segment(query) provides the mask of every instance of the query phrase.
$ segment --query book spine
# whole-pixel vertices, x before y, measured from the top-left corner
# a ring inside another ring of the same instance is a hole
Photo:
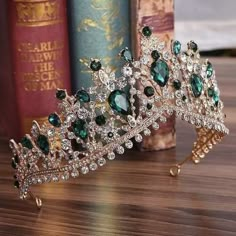
[[[174,34],[174,4],[173,0],[133,0],[131,1],[132,25],[132,34],[133,50],[137,58],[140,54],[139,47],[140,49],[140,39],[137,30],[144,25],[147,25],[153,28],[153,34],[157,36],[160,40],[165,41],[168,48],[170,48],[170,44]],[[140,146],[140,149],[144,151],[150,151],[161,150],[171,148],[176,145],[175,122],[175,115],[170,116],[166,116],[168,122],[164,123],[159,123],[160,127],[158,131],[152,130],[151,136],[144,137],[143,141]]]
[[[17,107],[20,115],[20,133],[23,134],[30,131],[32,120],[36,120],[40,123],[44,122],[49,114],[57,109],[55,95],[56,88],[64,88],[70,91],[69,60],[68,38],[67,25],[66,4],[66,0],[14,0],[8,2],[8,11],[10,27],[10,39],[12,59],[12,73],[15,89]]]
[[[68,8],[70,40],[70,56],[72,76],[72,86],[75,93],[78,89],[90,87],[92,85],[91,72],[86,65],[90,63],[90,58],[101,59],[102,65],[111,67],[112,71],[120,67],[122,63],[118,55],[121,49],[130,45],[130,23],[129,0],[78,0],[70,0],[68,3]]]

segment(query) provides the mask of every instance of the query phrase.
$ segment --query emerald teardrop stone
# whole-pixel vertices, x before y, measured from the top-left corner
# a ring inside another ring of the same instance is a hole
[[[58,89],[56,93],[56,98],[60,100],[62,100],[66,98],[66,94],[65,90],[60,90]]]
[[[81,102],[86,102],[84,103],[90,102],[90,97],[88,93],[84,90],[79,90],[78,92],[77,90],[76,96],[77,100],[79,100]]]
[[[90,64],[90,68],[94,71],[98,71],[101,69],[101,65],[102,66],[100,61],[96,60],[92,60]]]
[[[88,132],[86,127],[86,123],[85,121],[81,119],[77,119],[72,125],[72,129],[74,133],[77,137],[79,137],[84,140],[85,139],[88,137]]]
[[[108,98],[108,102],[111,108],[117,112],[124,115],[127,115],[131,114],[131,105],[125,92],[120,90],[115,90],[111,92]]]
[[[181,81],[177,79],[173,81],[173,85],[176,90],[179,90],[181,87]]]
[[[160,57],[160,55],[158,51],[157,50],[153,50],[151,54],[151,56],[154,60],[158,60]]]
[[[201,77],[195,74],[192,74],[191,79],[190,77],[190,82],[193,93],[195,97],[199,97],[201,95],[203,88],[203,83],[201,78],[199,78]]]
[[[213,68],[211,63],[209,62],[207,62],[207,69],[206,70],[207,78],[210,78],[212,76],[213,72]]]
[[[37,138],[36,142],[38,147],[40,148],[42,152],[46,155],[49,153],[49,143],[48,139],[45,135],[41,135],[41,133]]]
[[[33,147],[32,143],[29,138],[27,138],[26,136],[22,138],[21,142],[22,146],[28,148],[28,149],[32,149]]]
[[[208,95],[209,97],[213,97],[214,93],[214,89],[212,88],[208,88]]]
[[[142,33],[143,35],[147,37],[150,37],[152,33],[152,31],[150,27],[149,26],[145,26],[144,28],[143,26]]]
[[[106,121],[106,119],[104,115],[100,115],[96,117],[95,120],[96,124],[100,126],[105,125]]]
[[[144,94],[148,97],[150,97],[154,95],[154,88],[150,86],[148,86],[144,88]]]
[[[128,62],[132,62],[133,60],[133,58],[131,52],[126,48],[124,49],[120,52],[121,57],[126,61]]]
[[[148,110],[152,109],[152,104],[148,103],[147,102],[147,106],[146,106]]]
[[[153,62],[151,65],[151,75],[152,75],[154,80],[159,86],[163,87],[167,84],[169,77],[169,70],[168,66],[166,62],[162,60],[160,60]]]
[[[219,102],[219,96],[217,92],[215,91],[214,90],[213,99],[215,103],[215,106],[218,106]]]
[[[180,42],[176,40],[176,41],[173,42],[172,46],[172,50],[175,56],[176,54],[176,56],[180,53],[181,49],[181,43]]]
[[[53,113],[49,115],[48,118],[49,123],[56,127],[60,127],[61,125],[61,121],[59,117],[56,113]]]

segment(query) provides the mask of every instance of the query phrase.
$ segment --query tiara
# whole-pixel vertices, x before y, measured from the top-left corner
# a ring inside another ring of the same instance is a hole
[[[41,184],[60,181],[78,177],[105,165],[108,160],[113,160],[117,154],[124,154],[125,148],[132,149],[134,140],[141,143],[143,135],[147,136],[151,134],[151,129],[158,130],[160,122],[166,122],[166,116],[175,113],[177,117],[195,126],[197,138],[193,145],[191,154],[181,162],[171,167],[170,173],[173,177],[179,175],[181,167],[186,161],[191,160],[195,163],[199,163],[214,145],[220,141],[229,131],[224,124],[225,115],[222,111],[223,105],[212,65],[208,60],[201,62],[198,46],[193,40],[188,43],[186,52],[181,51],[181,43],[177,41],[171,41],[171,51],[166,47],[165,43],[152,35],[152,28],[145,26],[140,31],[140,48],[141,54],[139,60],[134,60],[128,48],[124,48],[119,54],[124,63],[121,69],[121,76],[116,77],[114,72],[108,67],[103,67],[100,60],[93,58],[87,66],[91,68],[94,85],[87,89],[80,89],[75,95],[69,96],[66,90],[58,89],[55,96],[59,101],[58,107],[59,112],[50,114],[47,121],[41,126],[34,120],[32,125],[31,134],[26,134],[19,143],[10,139],[10,147],[13,153],[12,166],[15,170],[15,179],[14,186],[19,189],[20,199],[26,199],[29,195],[35,200],[38,207],[42,207],[42,200],[34,195],[30,190],[31,185]]]

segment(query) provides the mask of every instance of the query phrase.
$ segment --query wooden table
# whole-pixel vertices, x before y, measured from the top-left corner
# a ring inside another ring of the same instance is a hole
[[[32,202],[19,200],[12,183],[12,170],[10,166],[11,155],[9,151],[7,141],[1,140],[0,145],[0,235],[7,236],[16,236],[20,235],[29,236],[52,236],[71,235],[106,236],[121,235],[128,236],[132,235],[183,236],[236,236],[236,114],[236,59],[225,59],[211,59],[215,64],[221,90],[221,96],[225,102],[227,117],[227,124],[230,129],[230,135],[219,145],[197,166],[190,162],[182,169],[181,175],[177,178],[170,177],[168,173],[170,165],[183,158],[190,152],[194,137],[193,127],[182,122],[178,122],[177,129],[178,135],[177,148],[162,152],[142,153],[135,151],[130,151],[96,171],[80,178],[62,183],[37,186],[33,189],[43,197],[44,205],[41,211],[37,210]]]

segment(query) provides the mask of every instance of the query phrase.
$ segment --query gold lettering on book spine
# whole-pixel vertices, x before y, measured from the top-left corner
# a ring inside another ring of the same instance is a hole
[[[52,25],[57,24],[61,22],[60,15],[59,2],[56,0],[50,0],[52,1],[44,0],[39,1],[37,0],[14,0],[16,8],[16,12],[17,20],[16,24],[22,26],[31,27]]]

